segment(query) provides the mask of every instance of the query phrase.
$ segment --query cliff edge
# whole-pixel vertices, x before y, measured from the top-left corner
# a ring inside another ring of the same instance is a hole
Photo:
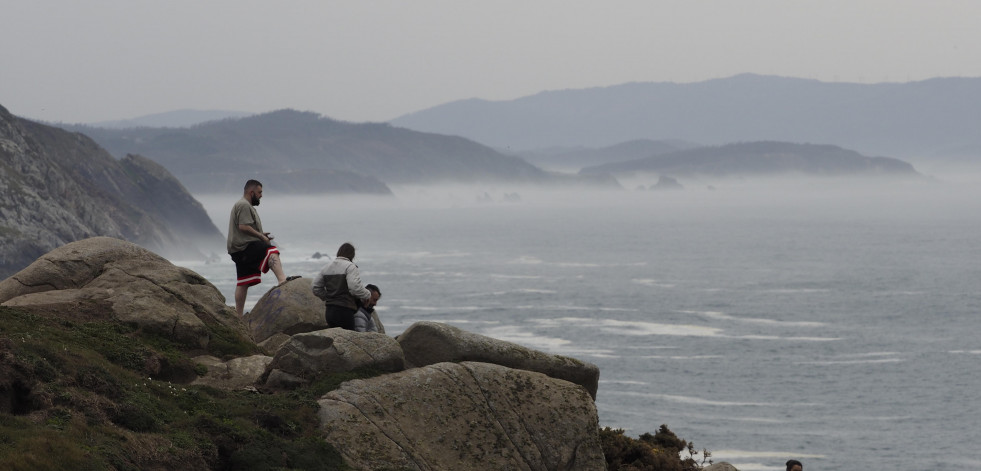
[[[143,157],[131,155],[121,160],[116,159],[85,135],[69,132],[16,117],[0,105],[0,277],[6,277],[26,266],[45,253],[67,243],[95,236],[108,236],[133,242],[169,258],[196,257],[223,250],[223,238],[202,207],[166,169]]]

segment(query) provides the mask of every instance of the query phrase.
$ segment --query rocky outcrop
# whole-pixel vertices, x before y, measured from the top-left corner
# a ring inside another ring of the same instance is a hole
[[[206,355],[193,358],[196,363],[207,366],[208,372],[190,383],[192,385],[200,385],[229,390],[242,389],[252,387],[265,372],[273,357],[262,355],[254,355],[246,357],[234,358],[225,362],[215,356]]]
[[[651,186],[650,189],[655,191],[674,190],[681,190],[685,188],[674,178],[669,176],[661,175],[658,180],[656,184]]]
[[[95,237],[65,245],[50,252],[19,272],[0,282],[0,305],[60,309],[77,316],[83,312],[95,316],[108,316],[120,322],[137,325],[142,329],[163,335],[193,347],[206,348],[216,332],[251,343],[247,328],[217,289],[197,273],[174,265],[162,257],[132,243],[108,237]]]
[[[319,401],[321,423],[326,440],[340,450],[348,464],[359,470],[395,469],[406,470],[605,470],[606,466],[599,440],[597,412],[592,400],[581,387],[537,373],[483,363],[441,363],[372,379],[348,381]]]
[[[383,334],[356,332],[338,328],[323,330],[293,335],[277,352],[268,367],[269,375],[266,386],[277,388],[291,388],[329,373],[350,371],[369,367],[380,371],[391,372],[401,371],[404,367],[404,357],[401,349],[395,340]]]
[[[491,363],[524,370],[539,372],[554,378],[562,379],[583,386],[594,399],[598,388],[599,369],[595,365],[568,357],[548,354],[516,344],[464,331],[450,325],[433,322],[419,322],[412,325],[397,338],[405,355],[405,360],[409,365],[419,367],[444,362],[454,362],[473,361]]]
[[[131,241],[168,257],[198,256],[223,249],[223,238],[202,207],[168,171],[145,158],[133,155],[118,161],[88,137],[15,117],[0,106],[0,279],[23,268],[48,251],[67,243],[95,236],[107,236]]]
[[[717,462],[706,467],[701,471],[740,471],[736,467],[729,463],[725,462]]]

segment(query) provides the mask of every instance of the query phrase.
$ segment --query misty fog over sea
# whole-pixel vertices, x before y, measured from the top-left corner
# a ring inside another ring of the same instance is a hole
[[[445,322],[473,332],[596,363],[602,372],[596,401],[601,425],[626,429],[629,436],[656,431],[661,424],[744,471],[782,469],[787,458],[801,459],[809,469],[904,469],[981,468],[981,400],[981,197],[980,178],[962,176],[934,181],[776,180],[684,181],[685,191],[635,191],[636,182],[624,182],[625,191],[554,191],[486,185],[448,187],[392,187],[395,197],[285,197],[269,186],[257,211],[280,247],[287,273],[312,278],[345,240],[354,243],[363,280],[381,286],[379,313],[388,334],[395,336],[417,320]],[[216,249],[219,262],[174,261],[204,275],[232,302],[235,268],[221,246]],[[223,233],[231,206],[240,195],[196,195]],[[276,282],[271,273],[249,292],[247,310]]]

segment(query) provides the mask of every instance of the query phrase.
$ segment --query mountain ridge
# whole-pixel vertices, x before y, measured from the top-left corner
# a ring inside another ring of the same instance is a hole
[[[534,183],[547,183],[555,177],[517,157],[502,154],[488,147],[461,137],[418,132],[381,123],[352,123],[331,119],[312,112],[284,109],[243,118],[204,123],[184,129],[140,128],[119,130],[76,126],[68,128],[90,136],[116,156],[136,152],[158,162],[181,179],[195,193],[205,192],[221,181],[235,181],[237,192],[243,177],[270,175],[291,181],[288,187],[295,192],[333,191],[390,194],[387,184],[437,183],[443,181],[473,182],[483,180]],[[325,181],[303,183],[296,178],[286,176],[291,172],[301,176],[310,172],[325,172],[333,177]],[[230,190],[221,186],[217,192]]]
[[[868,154],[891,155],[903,158],[956,157],[957,149],[981,149],[981,139],[973,130],[981,128],[981,117],[974,111],[981,100],[981,78],[939,78],[907,83],[856,84],[750,74],[741,75],[692,83],[654,82],[634,82],[611,86],[569,90],[547,91],[507,101],[459,100],[397,117],[389,123],[420,131],[457,134],[494,147],[528,150],[559,145],[570,146],[603,147],[638,139],[677,139],[710,145],[765,140],[834,144]]]

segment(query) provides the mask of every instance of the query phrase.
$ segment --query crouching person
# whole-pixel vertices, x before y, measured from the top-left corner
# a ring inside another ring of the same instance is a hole
[[[380,290],[375,284],[367,284],[366,287],[370,294],[370,299],[360,307],[355,314],[355,330],[359,332],[378,332],[379,330],[374,321],[375,307],[381,296]]]
[[[353,263],[355,256],[355,247],[349,243],[345,243],[340,246],[334,259],[324,267],[314,280],[312,287],[313,293],[325,302],[325,318],[329,328],[339,327],[349,330],[355,330],[355,315],[360,305],[365,305],[371,300],[371,294],[362,283],[357,265]]]

